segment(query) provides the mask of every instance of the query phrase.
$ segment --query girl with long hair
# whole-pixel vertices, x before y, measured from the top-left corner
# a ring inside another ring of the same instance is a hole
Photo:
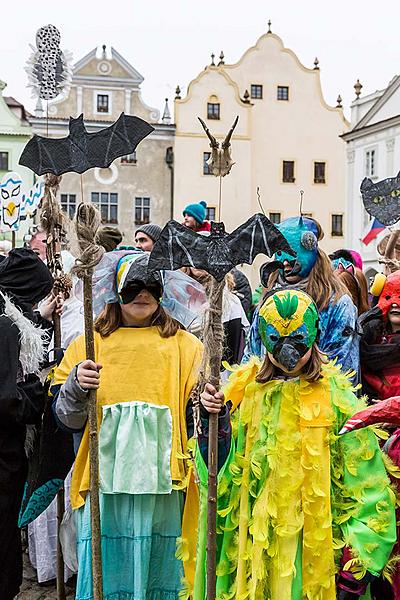
[[[317,244],[323,237],[323,232],[318,222],[308,217],[294,217],[286,220],[277,226],[296,253],[296,258],[284,252],[277,252],[274,262],[265,264],[261,269],[261,280],[264,287],[264,293],[254,314],[248,338],[243,362],[247,362],[252,355],[263,357],[266,353],[262,343],[259,328],[259,310],[266,296],[274,290],[288,288],[302,289],[315,301],[319,313],[320,323],[319,347],[331,360],[335,359],[345,372],[351,371],[357,373],[359,369],[359,342],[356,325],[357,317],[356,309],[344,284],[334,275],[331,263],[325,252]]]
[[[55,376],[55,383],[60,386],[55,408],[56,415],[62,424],[74,432],[83,432],[72,477],[71,498],[77,525],[78,576],[76,599],[85,600],[92,598],[91,541],[87,410],[88,389],[97,389],[99,429],[100,491],[104,594],[105,599],[120,600],[176,600],[181,589],[182,563],[175,557],[177,540],[180,535],[184,505],[184,489],[187,472],[184,456],[192,422],[192,413],[189,398],[197,377],[203,344],[166,313],[160,302],[163,290],[160,283],[146,283],[148,255],[124,256],[118,263],[115,277],[118,301],[108,304],[94,323],[96,363],[85,359],[84,335],[71,342]]]
[[[208,384],[201,396],[203,408],[218,413],[225,399],[232,405],[232,444],[230,454],[219,474],[217,540],[217,599],[234,598],[281,600],[299,600],[306,598],[325,600],[351,600],[363,596],[369,583],[384,568],[396,538],[395,499],[389,485],[380,449],[374,433],[367,429],[341,437],[337,434],[350,415],[364,403],[354,395],[350,379],[322,354],[317,345],[319,316],[316,304],[304,291],[290,289],[273,293],[266,299],[259,312],[259,330],[266,354],[262,363],[256,358],[234,370],[223,393]],[[204,600],[204,539],[207,468],[199,454],[197,468],[201,484],[202,507],[200,511],[198,557],[194,600]]]

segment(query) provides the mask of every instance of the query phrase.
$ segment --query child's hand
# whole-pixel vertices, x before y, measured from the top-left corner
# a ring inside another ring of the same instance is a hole
[[[96,363],[90,360],[86,360],[78,365],[77,371],[76,378],[81,388],[86,389],[98,389],[100,382],[100,376],[99,372],[102,367],[102,365]]]
[[[223,392],[218,392],[215,387],[208,383],[205,386],[203,391],[200,396],[201,402],[204,408],[210,413],[219,413],[223,407],[225,398]]]

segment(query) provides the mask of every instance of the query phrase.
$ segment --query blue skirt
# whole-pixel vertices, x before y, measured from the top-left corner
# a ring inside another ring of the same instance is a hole
[[[182,562],[175,557],[177,537],[181,536],[181,521],[184,498],[182,492],[174,491],[170,494],[158,495],[100,494],[104,600],[177,600],[183,575]],[[77,534],[78,574],[76,600],[91,600],[93,596],[92,586],[91,547],[90,499],[88,495],[84,506],[76,511]]]

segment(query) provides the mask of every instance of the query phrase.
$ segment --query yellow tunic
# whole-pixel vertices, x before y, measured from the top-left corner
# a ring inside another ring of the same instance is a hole
[[[181,484],[186,476],[185,461],[180,458],[186,451],[187,438],[186,425],[186,406],[192,389],[197,380],[203,346],[196,337],[187,332],[179,330],[176,335],[164,339],[160,336],[157,327],[135,328],[121,327],[105,339],[95,332],[95,345],[96,361],[103,366],[100,372],[100,385],[97,395],[99,424],[102,416],[101,406],[134,401],[169,407],[172,415],[172,436],[171,475],[174,483]],[[76,459],[71,488],[71,500],[73,508],[78,508],[84,504],[89,485],[88,427],[86,426]],[[55,374],[55,385],[64,383],[75,366],[86,357],[84,336],[79,336],[68,348],[63,359]]]

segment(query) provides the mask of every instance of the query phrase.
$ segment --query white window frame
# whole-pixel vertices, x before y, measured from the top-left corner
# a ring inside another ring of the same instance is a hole
[[[366,177],[373,179],[378,179],[378,150],[377,146],[372,146],[365,149],[364,154],[364,173]],[[371,171],[371,155],[372,151],[374,153],[373,158],[373,162],[374,168],[372,173]]]
[[[135,226],[140,225],[151,223],[152,203],[151,197],[149,196],[135,196],[134,199],[134,220]],[[146,210],[147,208],[149,212],[148,221],[144,221],[144,219],[143,218],[140,220],[136,220],[136,210],[137,208],[141,210],[141,213],[142,217],[143,217],[145,208]],[[148,206],[144,206],[144,200],[148,200],[149,202]],[[136,205],[138,200],[142,201],[141,202],[141,206]]]
[[[99,89],[101,90],[94,90],[93,93],[93,114],[98,115],[111,115],[112,113],[112,92],[108,90],[103,90]],[[97,109],[97,96],[100,95],[107,95],[108,97],[108,112],[98,112]]]
[[[62,208],[63,211],[72,219],[74,216],[76,212],[77,204],[77,197],[76,193],[66,193],[64,192],[60,194],[60,204]],[[73,205],[74,206],[74,210],[72,214],[70,213],[70,209]],[[63,202],[63,197],[67,196],[66,201],[67,202]],[[72,203],[71,199],[71,195],[74,199]]]

